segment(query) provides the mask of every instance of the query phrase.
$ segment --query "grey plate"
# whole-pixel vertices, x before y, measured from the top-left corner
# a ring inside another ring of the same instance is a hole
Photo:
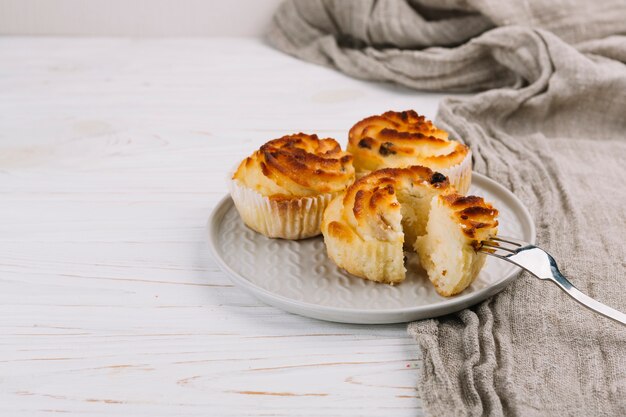
[[[220,201],[211,214],[208,223],[209,246],[217,263],[229,276],[233,282],[265,302],[287,311],[309,317],[336,322],[370,324],[395,323],[435,317],[457,311],[477,303],[499,292],[519,273],[520,269],[506,262],[489,257],[485,266],[473,284],[459,295],[452,297],[439,296],[421,268],[416,254],[408,253],[407,278],[403,283],[393,286],[371,282],[351,275],[340,269],[327,257],[322,237],[296,241],[270,239],[247,228],[241,220],[230,197],[226,196]],[[531,243],[535,243],[535,226],[528,211],[517,197],[504,187],[484,176],[474,173],[470,193],[482,196],[499,210],[499,234],[518,238]]]

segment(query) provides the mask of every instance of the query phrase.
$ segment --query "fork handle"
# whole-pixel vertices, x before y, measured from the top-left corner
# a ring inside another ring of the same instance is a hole
[[[579,290],[557,270],[553,270],[552,274],[554,278],[552,281],[576,301],[582,305],[606,317],[614,320],[626,326],[626,314],[605,305],[588,296]]]

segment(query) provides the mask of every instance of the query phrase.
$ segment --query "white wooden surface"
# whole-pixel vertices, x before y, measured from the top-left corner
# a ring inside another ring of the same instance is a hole
[[[0,34],[23,35],[70,35],[95,36],[257,36],[263,33],[270,21],[275,9],[282,0],[86,0],[0,0]]]
[[[351,79],[335,72],[287,57],[252,39],[163,40],[0,38],[0,416],[72,415],[129,416],[201,415],[206,416],[421,416],[420,400],[415,392],[419,369],[417,348],[402,325],[364,326],[335,324],[299,317],[262,304],[232,285],[208,254],[204,226],[211,208],[226,191],[225,172],[256,147],[270,138],[297,131],[314,132],[345,142],[348,128],[361,117],[391,109],[415,108],[433,117],[439,97]]]

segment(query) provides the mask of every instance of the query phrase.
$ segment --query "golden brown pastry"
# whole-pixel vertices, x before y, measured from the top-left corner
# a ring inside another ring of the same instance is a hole
[[[446,177],[425,167],[415,166],[403,169],[391,168],[375,171],[359,179],[344,192],[336,196],[329,205],[323,217],[322,230],[329,257],[340,267],[355,275],[374,281],[389,283],[397,283],[405,280],[403,245],[412,246],[417,238],[425,233],[430,205],[434,197],[451,191],[449,183]]]
[[[245,224],[254,230],[267,236],[289,239],[300,239],[318,235],[323,212],[334,195],[344,190],[354,181],[355,173],[352,163],[352,156],[341,150],[340,146],[333,138],[320,139],[315,135],[300,133],[269,141],[247,158],[242,161],[235,172],[230,183],[231,196]]]
[[[485,254],[475,252],[484,240],[496,235],[498,210],[478,196],[460,196],[449,183],[446,177],[425,167],[415,166],[407,168],[389,168],[375,171],[360,178],[344,192],[336,196],[330,203],[324,214],[321,227],[329,257],[339,266],[352,274],[369,280],[393,284],[405,280],[404,249],[416,251],[424,268],[439,294],[449,296],[460,293],[473,282],[485,262]]]
[[[421,263],[439,294],[449,296],[460,293],[471,284],[484,264],[486,255],[475,251],[480,247],[482,242],[496,235],[498,222],[496,218],[499,212],[490,204],[485,202],[482,198],[474,196],[462,196],[457,194],[435,196],[432,200],[425,235],[417,238],[415,245]]]
[[[468,192],[471,181],[471,153],[468,147],[456,141],[448,139],[448,133],[438,128],[423,116],[418,115],[414,110],[399,112],[389,111],[381,115],[373,116],[364,119],[354,125],[349,132],[349,141],[347,149],[354,157],[354,165],[358,176],[385,167],[405,167],[415,165],[422,165],[447,176],[454,187],[462,194]]]

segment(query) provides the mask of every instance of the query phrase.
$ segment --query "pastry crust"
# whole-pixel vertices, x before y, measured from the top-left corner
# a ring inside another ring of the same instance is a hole
[[[244,185],[267,197],[280,198],[286,198],[310,196],[322,193],[330,193],[343,190],[354,181],[354,169],[352,165],[353,157],[349,153],[342,151],[339,144],[332,138],[320,139],[315,134],[311,135],[298,133],[269,141],[263,145],[249,157],[242,161],[232,177]]]
[[[413,110],[399,112],[389,111],[381,115],[373,116],[363,119],[352,127],[349,133],[349,141],[347,150],[354,155],[354,165],[358,176],[385,167],[404,167],[416,165],[422,165],[447,176],[454,187],[462,194],[468,192],[471,181],[471,153],[468,147],[458,142],[448,138],[448,133],[438,128],[429,120],[413,111]]]
[[[482,197],[474,196],[465,196],[455,193],[441,196],[442,203],[450,212],[456,221],[460,226],[463,233],[472,243],[478,249],[479,243],[496,235],[498,223],[497,217],[499,213],[491,204],[485,201]]]
[[[300,239],[319,235],[322,213],[334,195],[346,189],[354,180],[355,175],[351,155],[343,151],[334,139],[320,139],[315,135],[299,133],[269,141],[240,163],[229,184],[231,196],[245,224],[254,230],[271,238]]]
[[[337,195],[332,201],[324,214],[322,222],[322,230],[329,257],[340,267],[357,276],[374,281],[388,283],[399,283],[405,279],[405,275],[403,247],[405,242],[411,245],[418,235],[425,232],[428,208],[433,197],[452,191],[446,177],[425,167],[414,166],[407,168],[389,168],[376,171],[359,179],[344,192]],[[408,235],[414,236],[405,240]]]
[[[405,280],[404,249],[415,250],[437,292],[444,296],[455,295],[462,291],[474,281],[485,261],[485,255],[476,251],[484,241],[497,234],[497,209],[479,197],[456,194],[446,177],[425,167],[414,166],[407,168],[389,168],[375,171],[359,179],[344,192],[337,195],[330,203],[324,214],[321,227],[329,257],[340,267],[352,274],[373,281],[392,284],[399,283]]]

